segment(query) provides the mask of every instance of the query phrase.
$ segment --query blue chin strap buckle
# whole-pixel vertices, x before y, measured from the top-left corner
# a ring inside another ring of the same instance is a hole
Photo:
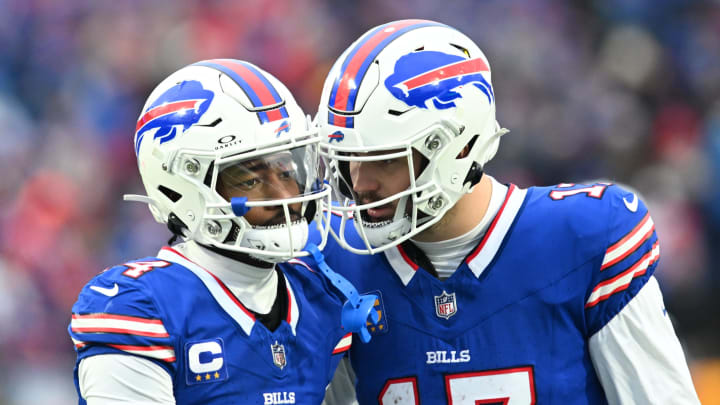
[[[306,250],[310,252],[321,271],[340,292],[345,296],[347,300],[343,306],[341,316],[341,324],[345,330],[359,334],[362,342],[366,343],[370,341],[371,337],[367,327],[367,321],[369,318],[373,325],[378,323],[379,317],[377,311],[373,310],[374,304],[378,297],[373,294],[368,294],[360,295],[354,286],[345,278],[331,269],[326,263],[323,255],[315,244],[310,243],[306,246]]]
[[[236,216],[241,217],[245,215],[251,208],[246,206],[248,199],[247,197],[231,197],[231,208],[233,212]]]

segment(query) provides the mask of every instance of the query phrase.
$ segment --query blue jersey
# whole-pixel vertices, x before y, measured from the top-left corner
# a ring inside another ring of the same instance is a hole
[[[358,378],[357,395],[361,404],[607,404],[606,398],[590,359],[588,339],[610,321],[637,293],[654,271],[659,255],[659,249],[653,223],[644,205],[634,194],[610,184],[578,185],[563,184],[555,187],[537,187],[524,190],[511,185],[502,207],[479,244],[466,258],[452,276],[443,282],[424,269],[426,259],[410,244],[406,243],[376,255],[351,255],[332,240],[324,252],[328,264],[351,281],[361,293],[377,293],[376,308],[380,316],[380,323],[369,328],[373,338],[367,345],[356,341],[350,352],[351,363]],[[348,238],[352,245],[363,246],[355,233]]]
[[[176,404],[319,404],[343,352],[349,348],[351,336],[345,334],[340,325],[342,302],[332,292],[325,279],[298,260],[278,265],[284,276],[288,300],[287,316],[274,331],[270,331],[243,306],[220,280],[173,249],[165,247],[156,257],[146,258],[111,268],[98,275],[83,288],[75,305],[69,330],[77,351],[77,365],[85,357],[108,353],[118,353],[141,356],[162,366],[171,375]],[[78,379],[76,364],[75,375],[76,387]]]

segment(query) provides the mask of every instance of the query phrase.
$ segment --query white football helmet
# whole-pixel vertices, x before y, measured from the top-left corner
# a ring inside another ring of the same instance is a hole
[[[335,63],[325,81],[317,118],[321,140],[320,152],[326,163],[330,181],[336,191],[337,205],[323,208],[341,213],[344,218],[339,233],[332,233],[346,249],[359,254],[372,254],[395,246],[435,224],[464,194],[469,193],[481,177],[484,164],[496,154],[500,136],[509,131],[500,127],[495,118],[495,99],[488,60],[476,44],[456,29],[437,22],[422,20],[401,20],[376,27],[365,33],[346,50]],[[404,181],[408,187],[388,194],[359,191],[353,183],[351,168],[374,164],[378,184]],[[363,246],[351,246],[347,240],[344,227],[349,217],[354,218],[356,231],[363,240]]]
[[[125,196],[129,200],[147,202],[156,221],[167,224],[172,231],[184,238],[229,251],[241,252],[266,262],[278,262],[309,254],[303,250],[308,238],[308,223],[314,219],[322,236],[321,249],[326,241],[329,218],[319,207],[321,199],[330,204],[331,188],[323,183],[324,173],[317,149],[319,138],[316,130],[286,87],[272,75],[247,62],[227,58],[199,62],[185,67],[170,75],[154,89],[143,108],[136,127],[135,146],[140,173],[148,196]],[[250,217],[259,215],[264,218],[261,223],[251,223]]]

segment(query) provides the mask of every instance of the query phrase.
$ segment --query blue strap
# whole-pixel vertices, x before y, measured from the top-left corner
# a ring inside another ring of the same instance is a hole
[[[246,206],[248,199],[247,197],[231,197],[231,207],[233,212],[236,216],[241,217],[245,215],[249,211],[251,207]]]
[[[336,288],[345,296],[347,300],[343,306],[341,316],[341,322],[344,329],[352,332],[359,333],[362,342],[366,343],[370,341],[371,337],[367,327],[367,320],[370,319],[373,324],[377,324],[379,317],[377,311],[373,310],[374,304],[378,297],[373,294],[366,294],[360,295],[354,286],[346,279],[341,275],[332,270],[326,263],[323,255],[315,244],[308,243],[306,248],[312,255],[320,270],[332,284]]]

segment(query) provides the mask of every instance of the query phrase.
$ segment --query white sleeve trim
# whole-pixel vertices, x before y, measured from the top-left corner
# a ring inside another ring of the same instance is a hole
[[[611,320],[589,340],[590,355],[594,366],[610,404],[700,404],[694,388],[683,351],[669,318],[666,313],[661,292],[657,280],[652,276],[631,301]]]
[[[171,377],[165,369],[150,360],[136,356],[117,354],[106,354],[88,357],[80,361],[78,372],[78,377],[81,396],[87,401],[87,405],[97,405],[136,404],[140,405],[151,404],[174,405],[175,402]]]

